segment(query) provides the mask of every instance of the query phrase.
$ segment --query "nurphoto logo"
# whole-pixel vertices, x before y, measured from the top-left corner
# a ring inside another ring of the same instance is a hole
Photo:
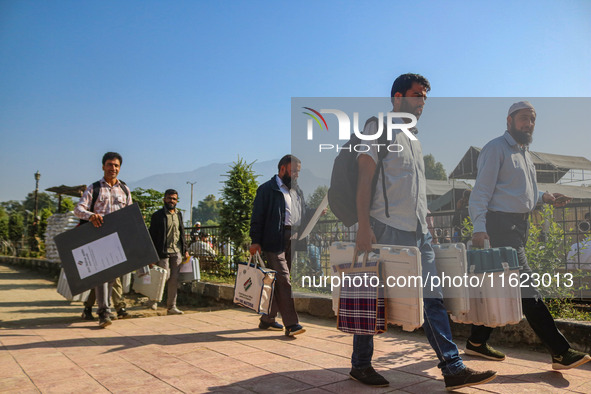
[[[385,116],[383,112],[379,112],[377,118],[377,130],[375,134],[363,134],[359,126],[359,112],[353,112],[353,133],[360,141],[376,141],[386,132],[387,141],[391,141],[393,137],[393,130],[400,130],[411,140],[417,140],[411,129],[416,126],[417,118],[412,114],[404,112],[388,112]],[[345,112],[337,109],[320,109],[319,111],[309,107],[301,107],[307,111],[302,113],[310,117],[307,121],[307,140],[314,140],[314,123],[316,123],[321,130],[329,131],[328,124],[325,118],[322,114],[330,114],[335,115],[338,123],[338,140],[347,141],[352,138],[351,125],[351,119]],[[319,146],[319,152],[326,150],[336,150],[337,154],[340,150],[346,150],[358,152],[368,152],[373,145],[379,150],[384,148],[391,152],[399,152],[403,150],[403,146],[399,144],[393,144],[361,143],[353,145],[344,145],[321,143]],[[395,120],[400,121],[401,119],[404,121],[408,120],[408,123],[395,123]]]

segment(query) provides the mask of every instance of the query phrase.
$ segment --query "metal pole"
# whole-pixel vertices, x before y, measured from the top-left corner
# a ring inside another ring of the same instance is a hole
[[[38,187],[41,174],[40,174],[38,170],[34,175],[36,181],[36,185],[34,199],[35,199],[34,216],[34,220],[35,222],[37,218],[38,208]]]
[[[191,182],[187,181],[186,183],[191,185],[191,189],[190,206],[190,225],[192,228],[193,224],[192,216],[193,210],[193,185],[197,182]]]

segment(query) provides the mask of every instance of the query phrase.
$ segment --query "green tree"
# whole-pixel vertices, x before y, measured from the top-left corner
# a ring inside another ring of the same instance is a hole
[[[540,212],[541,216],[540,221],[536,225],[531,217],[528,240],[526,247],[526,257],[533,272],[539,274],[540,280],[544,280],[544,285],[540,285],[538,288],[550,311],[554,317],[565,318],[579,318],[581,314],[574,306],[572,299],[576,291],[582,289],[580,279],[585,276],[584,273],[572,270],[568,272],[574,279],[571,287],[567,282],[566,275],[555,274],[563,269],[565,257],[570,249],[569,243],[564,243],[565,231],[555,219],[553,205],[545,204]],[[563,214],[567,216],[567,209]]]
[[[18,212],[22,214],[24,214],[25,209],[20,201],[12,200],[10,200],[5,202],[1,202],[0,205],[1,206],[5,209],[8,214],[10,214],[14,212]]]
[[[37,206],[38,208],[38,215],[41,210],[45,208],[49,209],[53,212],[56,208],[56,203],[50,194],[43,192],[39,192],[37,200],[38,200]],[[27,196],[23,204],[24,209],[34,212],[35,206],[35,194],[36,193],[32,192],[27,194]]]
[[[8,230],[9,226],[9,216],[6,211],[5,208],[0,206],[0,240],[8,240],[9,238],[9,234]]]
[[[24,220],[22,214],[18,212],[12,212],[9,217],[8,226],[8,238],[15,243],[21,240],[24,232]]]
[[[222,190],[222,196],[223,204],[220,213],[221,236],[232,241],[235,248],[235,260],[243,260],[247,258],[247,252],[250,242],[249,232],[252,209],[257,187],[256,176],[252,167],[254,162],[249,164],[239,157],[237,162],[234,162],[230,169],[225,176],[227,177]]]
[[[223,203],[222,199],[217,199],[213,194],[209,194],[211,195],[206,196],[204,200],[199,201],[197,207],[193,207],[193,224],[198,221],[202,223],[202,225],[218,225],[220,218],[220,210],[222,209]]]
[[[49,217],[53,214],[51,210],[45,208],[41,211],[40,216],[41,220],[39,225],[38,228],[37,234],[40,238],[44,238],[48,223],[47,222]]]
[[[328,192],[328,186],[318,186],[314,192],[310,195],[309,195],[307,204],[310,209],[316,210]],[[322,220],[337,220],[336,216],[330,211],[329,207],[326,214],[319,219]]]
[[[436,162],[434,156],[431,154],[424,156],[425,175],[426,179],[439,180],[447,180],[447,175],[442,163]]]
[[[64,213],[75,210],[74,209],[76,204],[74,202],[71,197],[63,197],[61,201],[60,209],[59,212]]]
[[[131,191],[132,199],[134,203],[138,203],[140,209],[143,217],[146,224],[149,224],[152,214],[159,209],[163,207],[163,203],[164,193],[157,191],[153,189],[144,189],[139,187]]]

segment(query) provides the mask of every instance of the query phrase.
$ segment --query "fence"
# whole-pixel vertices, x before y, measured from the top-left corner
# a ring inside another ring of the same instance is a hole
[[[214,274],[220,274],[230,272],[234,272],[234,268],[231,262],[233,257],[234,249],[230,241],[222,237],[220,226],[201,226],[199,227],[190,227],[185,229],[185,235],[188,247],[189,254],[198,258],[201,271]]]
[[[307,250],[298,252],[292,268],[292,282],[295,288],[301,285],[301,277],[305,275],[331,275],[329,250],[332,243],[337,241],[346,242],[355,242],[357,226],[345,227],[339,221],[321,221],[317,225],[309,238]],[[591,239],[591,225],[584,215],[590,215],[591,209],[591,203],[575,203],[554,210],[554,218],[564,231],[563,244],[563,266],[565,270],[569,251],[573,249],[570,259],[570,269],[577,269],[582,268],[591,269],[589,265],[585,266],[584,248],[575,248],[577,240]],[[458,216],[463,219],[463,215],[457,215],[457,211],[442,211],[429,214],[433,221],[432,233],[434,237],[433,243],[468,242],[471,238],[471,229],[458,224]],[[582,278],[575,281],[575,288],[583,288],[575,293],[576,298],[587,299],[591,298],[591,291],[584,289],[585,285],[589,286],[591,281],[590,275],[586,275]],[[544,226],[539,206],[532,215],[534,224]],[[327,291],[326,287],[319,290]],[[591,240],[588,247],[591,248]]]
[[[320,221],[316,226],[308,239],[307,250],[298,251],[292,267],[292,278],[295,284],[302,275],[309,275],[318,274],[329,275],[330,262],[329,249],[332,242],[355,242],[357,226],[345,227],[340,221]],[[213,273],[218,272],[222,269],[233,271],[233,267],[228,263],[232,260],[234,249],[231,243],[221,237],[219,226],[207,226],[198,228],[188,228],[186,234],[190,253],[198,257],[203,271]],[[567,259],[567,253],[576,242],[590,237],[591,226],[585,216],[591,213],[591,203],[574,203],[561,208],[555,208],[554,213],[555,220],[565,231],[563,242],[565,267]],[[429,214],[433,221],[433,227],[434,243],[467,242],[471,237],[471,233],[462,226],[458,226],[454,218],[456,211],[441,211]],[[582,253],[574,247],[575,251],[571,259],[577,268],[583,266]],[[532,215],[534,223],[541,224],[541,215],[538,206]]]
[[[301,275],[330,275],[329,249],[332,242],[355,242],[357,226],[348,228],[338,221],[320,221],[309,236],[307,248],[296,253],[292,267],[292,281],[296,287],[301,281]],[[222,237],[220,226],[204,226],[187,228],[185,234],[190,254],[199,258],[201,271],[216,274],[225,273],[235,273],[235,267],[231,264],[234,253],[234,248],[230,241]],[[585,255],[590,254],[584,250],[573,247],[578,241],[591,240],[590,230],[591,226],[586,218],[591,212],[591,203],[574,203],[554,210],[554,217],[565,233],[563,240],[564,257],[565,269],[569,250],[573,250],[570,260],[575,268],[591,268],[585,265]],[[440,211],[429,215],[433,220],[434,243],[458,242],[466,242],[471,238],[471,234],[454,220],[455,211]],[[2,245],[2,254],[14,254],[16,250],[7,242]],[[534,223],[543,225],[538,207],[532,216]],[[578,295],[582,298],[591,298],[591,291],[586,291]]]

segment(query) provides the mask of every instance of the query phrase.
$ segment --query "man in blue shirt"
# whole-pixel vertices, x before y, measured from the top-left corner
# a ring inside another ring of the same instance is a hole
[[[379,172],[375,192],[372,197],[372,184],[378,161],[378,144],[373,144],[371,149],[358,155],[357,211],[359,222],[356,243],[359,251],[370,251],[375,243],[418,247],[421,251],[422,276],[437,276],[432,245],[432,238],[428,230],[425,170],[421,146],[417,138],[413,139],[398,129],[391,142],[403,148],[395,152],[389,151],[382,161],[384,170]],[[441,288],[430,289],[423,288],[424,311],[424,331],[440,362],[437,366],[441,369],[447,390],[485,383],[497,377],[495,371],[479,372],[466,367],[461,359],[456,345],[453,341],[447,313],[443,304]],[[422,112],[430,85],[427,79],[417,74],[403,74],[395,80],[391,90],[392,112],[413,114],[418,120]],[[367,385],[378,387],[388,386],[389,382],[372,368],[371,361],[373,354],[373,335],[354,335],[352,361],[351,378]],[[378,128],[377,121],[366,123],[364,134],[375,135]],[[396,123],[408,123],[403,119],[394,119]],[[410,128],[414,134],[419,132]]]
[[[573,350],[566,339],[557,329],[553,319],[537,289],[533,286],[529,277],[532,271],[528,264],[525,252],[528,230],[528,216],[539,200],[545,203],[553,203],[557,206],[564,206],[567,200],[563,194],[538,191],[535,168],[527,148],[531,142],[536,120],[535,108],[528,101],[521,101],[512,105],[508,111],[507,130],[503,135],[492,140],[481,150],[477,163],[478,173],[469,203],[469,210],[474,226],[472,241],[475,247],[484,247],[484,240],[489,240],[492,247],[510,246],[516,249],[520,266],[520,279],[524,273],[528,276],[528,280],[522,284],[522,301],[523,311],[531,327],[551,353],[554,369],[567,369],[576,367],[591,360],[589,355]],[[482,326],[472,326],[472,332],[466,346],[466,354],[475,355],[498,361],[504,360],[506,355],[487,344],[493,328]]]

